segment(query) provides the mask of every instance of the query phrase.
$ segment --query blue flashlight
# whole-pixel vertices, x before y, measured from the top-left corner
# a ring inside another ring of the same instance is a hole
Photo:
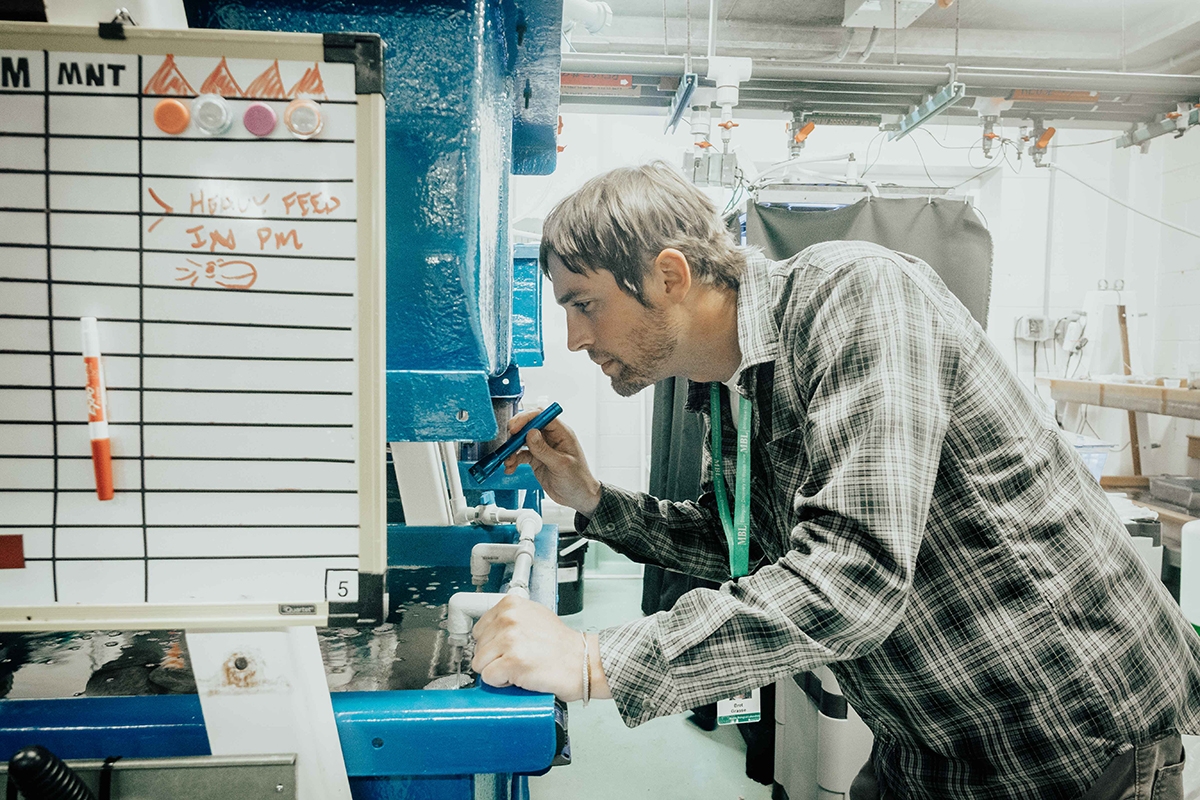
[[[514,435],[505,442],[500,448],[471,466],[467,471],[477,483],[481,484],[485,481],[502,465],[504,461],[524,445],[529,431],[542,429],[562,412],[562,407],[557,403],[553,403],[536,416]]]

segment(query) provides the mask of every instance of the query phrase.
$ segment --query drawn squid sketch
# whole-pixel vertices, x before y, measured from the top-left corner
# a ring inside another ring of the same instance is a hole
[[[250,262],[242,260],[227,260],[219,258],[208,261],[202,264],[189,258],[187,260],[193,267],[176,267],[177,271],[186,273],[174,280],[195,287],[200,280],[211,281],[222,288],[237,289],[248,289],[253,286],[257,279],[257,270]]]

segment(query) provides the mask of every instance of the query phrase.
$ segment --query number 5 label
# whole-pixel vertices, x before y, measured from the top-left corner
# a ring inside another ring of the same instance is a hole
[[[339,603],[358,602],[358,572],[354,570],[326,570],[326,599],[330,602]]]

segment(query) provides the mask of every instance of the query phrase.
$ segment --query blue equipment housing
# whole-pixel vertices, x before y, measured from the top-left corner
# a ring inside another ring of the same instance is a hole
[[[513,360],[513,266],[508,233],[509,174],[548,174],[555,168],[562,0],[420,0],[326,0],[184,0],[190,27],[309,32],[353,31],[379,33],[385,44],[387,247],[387,437],[389,441],[490,441],[497,433],[486,381],[505,371]]]
[[[498,433],[489,382],[517,366],[541,365],[540,284],[536,248],[519,248],[516,272],[508,239],[509,174],[548,174],[555,169],[562,0],[304,0],[183,0],[190,27],[273,31],[378,33],[385,43],[387,330],[387,441],[488,441]],[[422,800],[527,799],[526,773],[546,770],[562,745],[553,696],[478,686],[456,691],[423,690],[332,693],[335,715],[355,800]],[[209,750],[197,696],[182,696],[0,701],[0,751],[11,752],[28,744],[30,734],[65,758],[208,755]],[[474,542],[515,539],[512,528],[421,528],[389,524],[389,568],[465,565]],[[545,526],[537,539],[530,596],[553,608],[556,600],[557,527]],[[471,490],[513,501],[525,490],[527,507],[539,506],[538,486],[527,467],[512,476],[497,475]]]

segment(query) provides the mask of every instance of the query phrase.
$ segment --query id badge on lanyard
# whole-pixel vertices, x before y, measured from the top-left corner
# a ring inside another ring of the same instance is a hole
[[[728,546],[731,577],[735,578],[747,575],[749,558],[750,450],[752,411],[752,402],[739,393],[737,451],[735,486],[735,508],[731,519],[727,493],[725,488],[722,451],[720,385],[712,382],[710,393],[710,424],[712,440],[711,446],[713,471],[712,478],[720,518]]]

